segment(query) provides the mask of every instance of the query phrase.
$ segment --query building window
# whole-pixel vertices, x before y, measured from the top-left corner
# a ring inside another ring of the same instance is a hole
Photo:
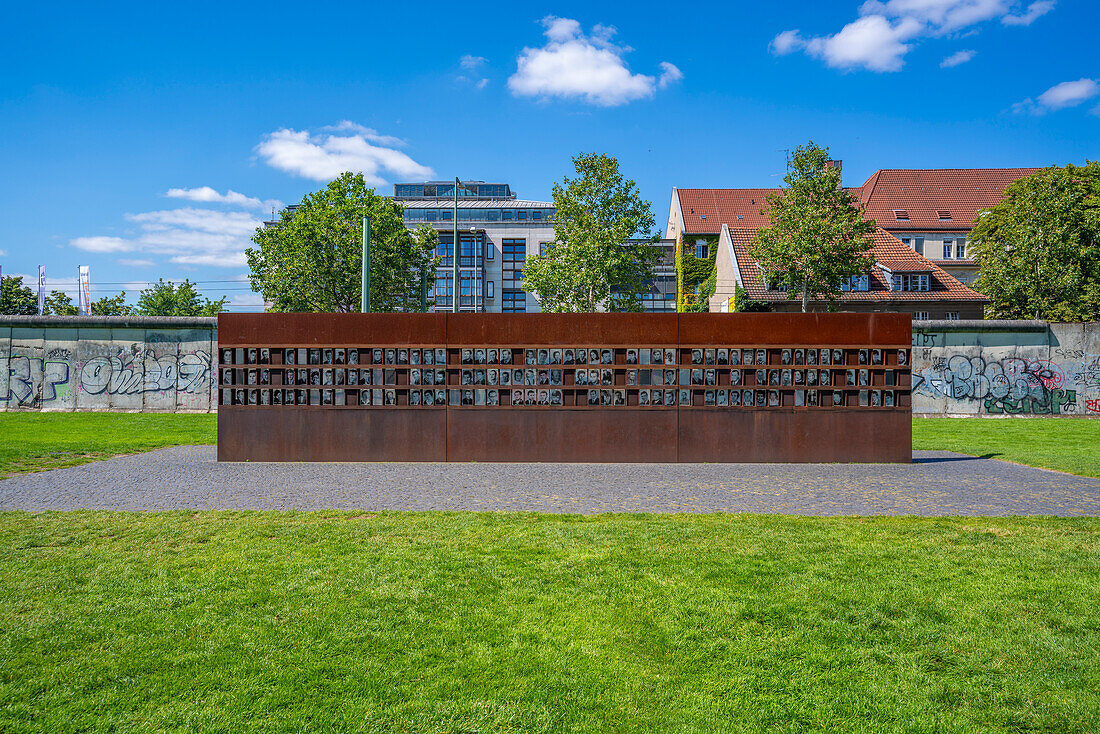
[[[959,320],[959,312],[951,311],[945,313],[945,320]]]
[[[919,236],[914,238],[914,250],[918,253],[924,255],[924,246],[925,238]]]
[[[966,259],[966,238],[961,237],[956,239],[956,249],[955,254],[956,258],[962,259]]]
[[[929,312],[925,311],[918,311],[913,313],[913,320],[929,320]]]
[[[912,243],[911,238],[901,238],[901,242],[906,246],[912,248]]]
[[[495,294],[494,281],[490,280],[486,282],[486,290],[485,297],[488,299],[493,299]]]
[[[897,273],[892,275],[892,290],[901,291],[926,291],[930,290],[930,278],[928,274],[919,274]]]
[[[943,259],[951,259],[953,250],[953,240],[949,239],[945,239],[943,242]]]
[[[526,312],[526,294],[522,291],[502,289],[502,311],[505,313],[522,313]]]
[[[513,210],[501,210],[501,217],[502,221],[509,221],[513,219],[513,214],[514,214]]]
[[[853,276],[841,283],[841,291],[847,292],[850,291],[869,291],[869,275],[863,274],[861,275]]]
[[[505,238],[501,240],[502,252],[502,298],[506,299],[509,291],[517,291],[523,294],[523,270],[526,254],[526,240],[522,238]]]
[[[440,308],[445,307],[449,310],[452,306],[453,286],[453,274],[437,271],[434,296],[435,300],[435,307]]]
[[[698,259],[706,259],[708,256],[708,244],[706,239],[697,239],[695,242],[695,257]]]
[[[516,210],[515,214],[517,220],[526,220],[528,213],[526,210]]]
[[[539,245],[539,256],[545,256],[548,251],[549,251],[551,243],[545,242],[541,242]]]

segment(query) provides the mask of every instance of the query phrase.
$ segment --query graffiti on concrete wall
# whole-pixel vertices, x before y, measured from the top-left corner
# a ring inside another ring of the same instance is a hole
[[[1018,348],[1041,356],[994,356],[1017,350],[1006,342],[1004,333],[991,338],[989,347],[981,344],[964,347],[944,346],[944,334],[925,334],[917,330],[913,338],[913,388],[915,413],[975,413],[995,415],[1080,415],[1100,412],[1100,355],[1090,354],[1086,350],[1063,346],[1051,348],[1035,345]]]
[[[83,360],[77,358],[70,349],[56,348],[42,350],[43,357],[15,354],[0,354],[0,375],[6,375],[6,380],[0,380],[0,405],[12,408],[47,408],[63,402],[73,408],[109,408],[111,396],[139,396],[147,394],[209,396],[212,384],[213,369],[211,352],[204,348],[176,355],[172,346],[157,343],[156,348],[147,348],[142,344],[134,344],[126,348],[109,348],[108,353],[89,355]],[[200,403],[198,407],[209,407]]]

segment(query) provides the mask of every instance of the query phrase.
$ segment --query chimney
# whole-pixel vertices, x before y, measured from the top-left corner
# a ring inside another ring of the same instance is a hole
[[[829,168],[834,168],[841,172],[843,161],[841,160],[835,160],[831,159],[826,162],[826,166]]]

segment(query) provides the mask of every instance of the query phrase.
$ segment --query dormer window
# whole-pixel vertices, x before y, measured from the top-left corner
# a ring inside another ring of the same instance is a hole
[[[898,209],[894,211],[895,220],[900,221],[909,221],[910,219],[908,211],[904,209]]]
[[[940,221],[951,221],[952,217],[951,212],[947,210],[938,210],[938,217]]]
[[[891,280],[892,291],[930,291],[930,276],[926,273],[893,273]]]
[[[845,280],[841,284],[840,290],[844,292],[857,291],[869,291],[869,274],[863,274],[857,275]]]

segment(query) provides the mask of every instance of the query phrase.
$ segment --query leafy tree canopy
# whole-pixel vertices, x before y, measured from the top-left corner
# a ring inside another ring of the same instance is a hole
[[[423,224],[414,233],[405,228],[402,204],[380,195],[366,185],[362,174],[343,173],[321,190],[306,195],[296,211],[284,210],[276,227],[257,229],[252,239],[256,246],[247,250],[251,284],[276,311],[357,312],[361,309],[362,217],[371,216],[371,311],[387,312],[420,310],[422,277],[434,285],[434,269],[439,261],[434,253],[439,239],[434,229]]]
[[[72,302],[71,298],[63,292],[54,290],[45,299],[45,313],[64,316],[72,316],[77,315],[78,309]]]
[[[228,299],[224,297],[216,301],[201,298],[193,283],[186,279],[178,285],[159,279],[156,284],[140,292],[135,313],[148,316],[214,316],[224,309],[225,304]]]
[[[0,281],[0,314],[7,315],[37,315],[37,294],[29,287],[23,285],[21,276],[5,276]]]
[[[548,312],[642,311],[642,295],[648,291],[654,277],[654,268],[661,256],[660,251],[647,242],[626,244],[626,240],[638,234],[647,235],[653,231],[655,222],[650,202],[641,199],[634,181],[624,178],[614,157],[594,153],[580,155],[572,159],[578,176],[573,179],[566,178],[553,186],[555,240],[545,254],[527,257],[523,270],[525,287],[537,295],[542,310]]]
[[[807,311],[810,299],[834,302],[840,294],[842,283],[848,278],[868,271],[875,263],[868,253],[871,246],[870,234],[875,231],[875,221],[866,219],[854,196],[841,188],[841,171],[829,164],[828,149],[819,147],[811,141],[795,151],[783,190],[767,197],[767,207],[761,212],[769,217],[770,225],[757,231],[748,251],[766,272],[769,284],[793,294],[800,294],[803,312]]]
[[[125,303],[125,290],[118,295],[113,297],[105,296],[90,304],[91,315],[117,316],[129,315],[134,312],[134,307]]]
[[[1100,319],[1100,162],[1092,161],[1083,166],[1050,167],[1014,182],[1006,188],[1002,201],[990,210],[979,212],[971,237],[970,252],[981,269],[974,287],[992,300],[987,309],[987,317],[1009,319],[1030,318],[1060,321],[1086,321]]]

